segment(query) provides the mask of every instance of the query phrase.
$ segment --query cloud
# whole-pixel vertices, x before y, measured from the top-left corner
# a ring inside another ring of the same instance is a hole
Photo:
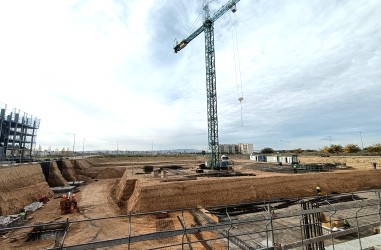
[[[132,150],[151,150],[153,140],[157,148],[207,148],[207,119],[206,100],[204,34],[199,35],[177,54],[173,52],[174,41],[183,39],[202,24],[203,12],[201,3],[185,1],[163,1],[158,4],[154,1],[70,1],[64,2],[38,1],[24,1],[22,10],[17,3],[5,2],[0,4],[0,29],[2,36],[0,43],[0,75],[2,102],[42,118],[37,144],[61,148],[71,145],[74,133],[79,138],[84,138],[87,149],[116,149],[116,140],[122,147]],[[332,135],[341,144],[358,143],[358,131],[362,132],[365,146],[380,141],[378,108],[380,104],[381,49],[380,16],[381,4],[378,0],[364,1],[280,1],[243,1],[238,2],[235,14],[237,39],[232,38],[233,13],[226,13],[214,23],[219,131],[220,143],[253,143],[256,150],[265,147],[280,147],[280,141],[284,141],[284,148],[302,147],[307,148],[319,148],[328,143],[320,138]],[[226,2],[218,0],[210,5],[211,15]],[[233,55],[233,41],[238,44],[239,60]],[[242,95],[242,110],[238,99]],[[353,134],[339,134],[348,131]]]

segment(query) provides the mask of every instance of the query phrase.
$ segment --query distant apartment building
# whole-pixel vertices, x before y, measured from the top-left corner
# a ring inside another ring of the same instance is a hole
[[[32,158],[33,146],[34,148],[38,128],[40,124],[40,119],[39,119],[19,110],[13,109],[8,112],[6,104],[0,103],[0,161],[16,161],[21,162],[26,161],[30,161]]]
[[[219,145],[218,149],[220,154],[249,154],[253,153],[253,144],[244,143],[240,143],[238,144],[219,144]]]

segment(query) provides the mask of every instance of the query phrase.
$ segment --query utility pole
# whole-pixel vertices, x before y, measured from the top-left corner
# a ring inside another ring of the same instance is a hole
[[[83,138],[83,143],[82,154],[82,158],[84,158],[84,150],[85,138]]]
[[[362,151],[364,150],[363,141],[362,136],[362,132],[359,132],[360,138],[361,139]]]
[[[332,142],[331,144],[332,140],[332,136],[327,136],[330,142],[330,146],[332,146]]]

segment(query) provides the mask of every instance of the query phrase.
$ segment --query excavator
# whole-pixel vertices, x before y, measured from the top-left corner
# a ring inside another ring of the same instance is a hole
[[[60,204],[61,214],[65,214],[72,213],[77,210],[77,201],[76,196],[73,192],[73,194],[70,192],[66,194],[63,194],[61,197]]]

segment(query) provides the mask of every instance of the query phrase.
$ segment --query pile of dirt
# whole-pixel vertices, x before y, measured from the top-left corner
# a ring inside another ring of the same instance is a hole
[[[4,215],[16,213],[25,206],[37,200],[37,196],[43,196],[52,197],[53,193],[50,189],[48,184],[45,180],[40,164],[22,164],[24,165],[19,165],[0,168],[0,215]]]
[[[335,192],[342,193],[381,188],[381,172],[377,170],[371,170],[367,171],[347,171],[328,173],[314,173],[290,175],[283,175],[263,177],[237,177],[208,179],[163,183],[143,183],[139,179],[135,185],[135,189],[132,194],[127,203],[127,211],[145,212],[150,211],[186,208],[193,208],[199,206],[207,207],[242,203],[251,201],[268,200],[276,198],[295,197],[303,197],[316,195],[315,187],[319,183],[323,195]],[[118,190],[122,194],[125,190]],[[125,185],[124,188],[129,188],[129,185]],[[119,188],[123,188],[122,184]]]
[[[60,171],[56,162],[55,161],[51,161],[53,162],[50,162],[49,171],[48,183],[50,187],[54,187],[67,186],[68,184],[66,180],[65,180]]]
[[[117,168],[117,167],[113,168],[106,168],[99,170],[98,174],[96,176],[97,179],[102,179],[117,178],[121,178],[123,175],[126,169],[122,167]]]

